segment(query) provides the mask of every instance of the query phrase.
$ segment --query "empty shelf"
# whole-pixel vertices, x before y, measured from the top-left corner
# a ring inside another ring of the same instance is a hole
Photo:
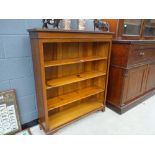
[[[95,95],[104,91],[104,90],[99,88],[93,87],[90,87],[86,88],[79,90],[69,93],[56,97],[53,98],[48,100],[47,102],[48,104],[48,110],[54,110],[52,109],[58,108],[71,103],[85,98],[89,97],[93,95]]]
[[[49,117],[49,126],[50,130],[56,129],[58,127],[62,126],[75,120],[89,113],[90,112],[96,111],[102,109],[103,107],[103,103],[95,101],[90,101],[90,102],[78,104],[74,106],[59,112],[55,114],[53,114],[50,116]]]
[[[52,80],[48,80],[46,83],[47,87],[46,88],[48,89],[61,86],[68,84],[69,84],[82,81],[93,78],[105,75],[107,74],[105,73],[93,71],[91,72],[86,72],[75,75],[73,75],[65,77],[57,78]]]
[[[80,63],[85,62],[94,61],[107,59],[107,57],[95,56],[90,56],[88,57],[75,58],[69,59],[60,60],[50,61],[45,61],[45,62],[44,66],[47,67],[58,66],[72,64]]]

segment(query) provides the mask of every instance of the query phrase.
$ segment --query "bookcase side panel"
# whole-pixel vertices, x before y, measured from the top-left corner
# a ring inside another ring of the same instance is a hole
[[[43,51],[40,50],[44,49],[40,47],[42,47],[41,41],[40,43],[38,39],[31,39],[32,54],[33,62],[34,73],[35,81],[35,85],[37,101],[39,122],[43,128],[47,131],[48,129],[48,117],[47,113],[46,94],[44,77],[44,68],[42,63],[43,59]]]

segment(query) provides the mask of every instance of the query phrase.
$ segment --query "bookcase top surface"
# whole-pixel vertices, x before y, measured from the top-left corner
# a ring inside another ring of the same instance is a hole
[[[115,33],[113,32],[99,31],[95,31],[81,30],[70,30],[56,29],[46,29],[36,28],[32,28],[34,29],[30,29],[26,30],[30,33],[31,32],[47,32],[51,33],[49,32],[53,33],[51,32],[58,33],[62,33],[60,32],[65,33],[85,33],[100,34],[104,34],[108,35],[109,34],[110,35]]]

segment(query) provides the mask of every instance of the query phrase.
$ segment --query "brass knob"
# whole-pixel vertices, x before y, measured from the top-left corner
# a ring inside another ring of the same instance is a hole
[[[140,56],[144,56],[145,54],[142,50],[139,54]]]

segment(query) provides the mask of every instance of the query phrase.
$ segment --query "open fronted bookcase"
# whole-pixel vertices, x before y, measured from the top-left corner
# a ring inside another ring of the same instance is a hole
[[[100,110],[104,111],[107,88],[108,74],[110,57],[111,47],[112,34],[110,33],[95,32],[81,31],[70,31],[31,29],[29,31],[31,40],[32,50],[34,69],[36,88],[37,101],[38,105],[39,119],[40,125],[43,127],[47,134],[53,133],[64,126],[92,112]]]

